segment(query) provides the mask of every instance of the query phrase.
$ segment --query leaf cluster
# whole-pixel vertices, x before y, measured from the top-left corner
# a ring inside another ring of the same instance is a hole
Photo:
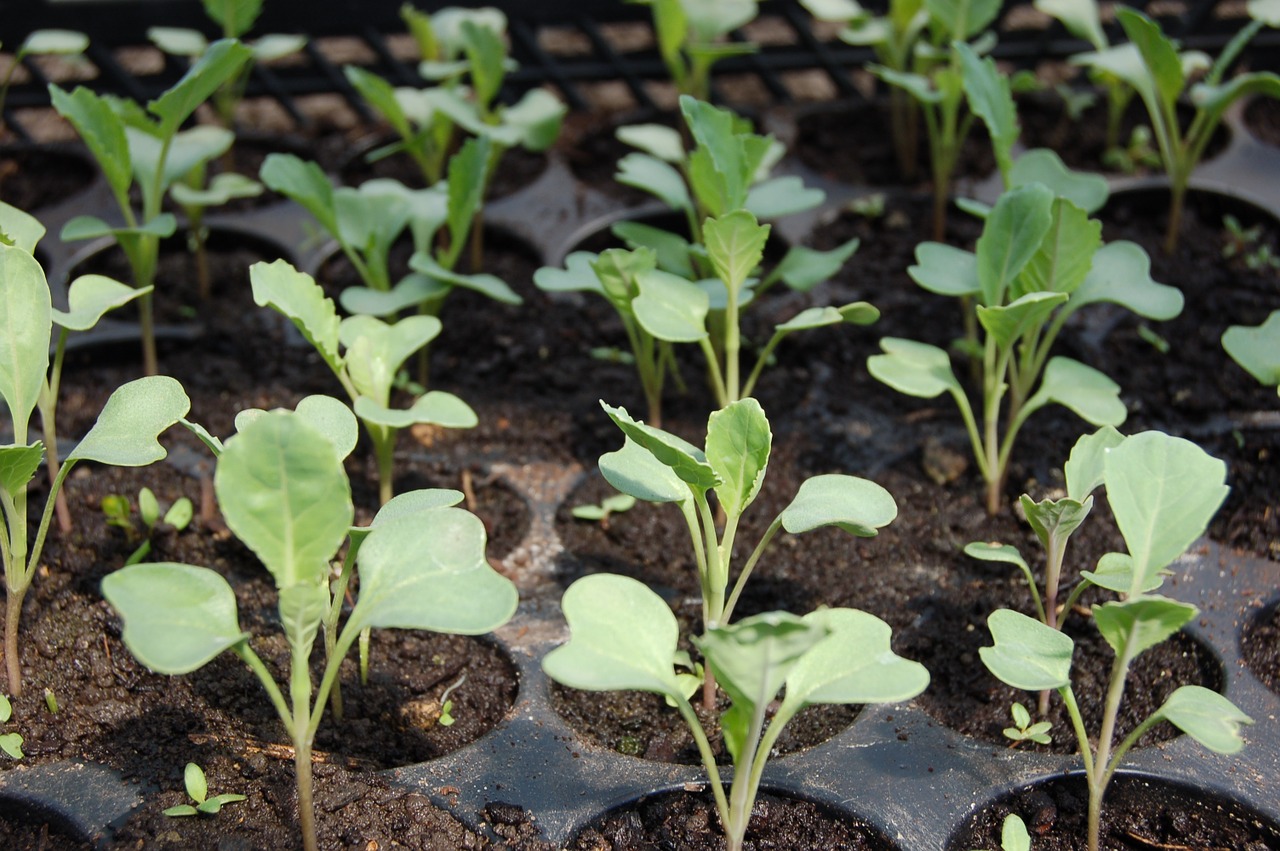
[[[710,73],[715,63],[723,58],[752,54],[758,47],[751,42],[726,40],[731,32],[750,23],[757,16],[759,0],[627,0],[651,7],[652,20],[660,56],[678,93],[705,100],[710,98]]]

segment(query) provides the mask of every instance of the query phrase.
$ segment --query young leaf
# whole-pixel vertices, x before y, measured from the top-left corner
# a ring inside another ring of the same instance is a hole
[[[726,513],[732,517],[740,516],[757,495],[763,480],[769,457],[772,438],[769,423],[762,408],[756,400],[748,398],[734,402],[709,416],[706,441],[706,460],[721,481],[716,487],[716,494]]]
[[[1148,77],[1152,92],[1156,95],[1167,114],[1171,114],[1185,84],[1182,62],[1173,43],[1166,38],[1156,23],[1139,11],[1120,6],[1116,11],[1116,16],[1129,39],[1142,56],[1144,73]]]
[[[0,446],[0,489],[13,496],[25,490],[27,484],[31,481],[43,460],[44,447],[42,442],[38,441],[28,446],[18,445]]]
[[[1036,148],[1026,152],[1016,159],[1010,172],[1010,185],[1016,187],[1038,182],[1050,188],[1058,198],[1065,199],[1090,214],[1097,212],[1105,203],[1109,195],[1109,186],[1105,178],[1097,174],[1073,172],[1063,162],[1057,153],[1048,148]]]
[[[180,81],[155,100],[147,104],[148,110],[161,119],[160,132],[162,136],[171,136],[200,105],[206,101],[218,87],[238,73],[243,65],[251,58],[251,50],[234,39],[223,39],[211,44],[201,57],[187,72]]]
[[[976,312],[979,322],[1001,349],[1008,349],[1023,335],[1044,325],[1052,312],[1067,301],[1069,297],[1067,293],[1044,292],[1030,292],[1007,304],[977,305]]]
[[[624,408],[614,408],[601,401],[601,406],[627,437],[649,452],[659,461],[673,470],[682,481],[702,491],[713,489],[720,484],[720,479],[712,467],[707,462],[703,451],[673,434],[632,419]]]
[[[982,304],[992,306],[1003,304],[1007,290],[1039,248],[1052,223],[1053,193],[1047,188],[1037,183],[1004,192],[989,215],[976,247],[978,277]]]
[[[958,296],[975,295],[981,291],[978,273],[978,258],[972,253],[943,243],[921,242],[915,249],[916,264],[908,268],[908,273],[913,281],[928,291],[943,295]]]
[[[34,255],[36,246],[46,233],[46,228],[39,220],[16,207],[0,201],[0,243],[18,248]]]
[[[1157,590],[1164,583],[1165,571],[1157,571],[1150,574],[1143,580],[1136,580],[1133,559],[1128,553],[1110,552],[1102,555],[1093,571],[1081,570],[1081,577],[1089,582],[1102,588],[1126,595],[1134,592],[1144,594]]]
[[[621,449],[601,456],[599,466],[602,476],[615,488],[623,493],[648,502],[682,502],[693,497],[690,488],[675,472],[671,467],[661,462],[647,449],[628,438]]]
[[[705,292],[687,280],[659,269],[637,272],[635,279],[640,291],[631,304],[637,319],[647,332],[658,339],[673,342],[694,342],[707,338],[706,319],[711,301]]]
[[[1081,286],[1090,272],[1095,254],[1101,246],[1101,222],[1090,219],[1086,212],[1068,200],[1056,198],[1052,208],[1052,224],[1039,248],[1017,280],[1016,293],[1039,292],[1073,293]]]
[[[1112,426],[1104,426],[1091,435],[1085,435],[1077,440],[1064,467],[1064,477],[1066,481],[1068,498],[1081,501],[1104,483],[1106,454],[1124,441],[1125,437]]]
[[[1100,371],[1072,359],[1063,357],[1053,357],[1046,365],[1039,389],[1025,404],[1023,411],[1027,413],[1050,402],[1055,402],[1068,408],[1093,425],[1120,425],[1127,416],[1127,411],[1119,396],[1120,388],[1116,383]]]
[[[813,209],[825,201],[826,195],[822,190],[814,187],[806,186],[802,178],[794,175],[787,175],[764,180],[751,186],[743,204],[743,210],[751,213],[758,219],[775,219]]]
[[[672,128],[659,124],[641,124],[621,127],[614,133],[617,139],[627,145],[637,148],[654,157],[667,163],[678,164],[684,161],[685,157],[684,143],[679,132]]]
[[[692,204],[684,179],[678,170],[666,162],[648,154],[630,153],[618,161],[615,179],[618,183],[636,188],[655,196],[673,210],[692,210]]]
[[[208,798],[208,792],[206,776],[200,766],[194,763],[187,763],[184,769],[184,787],[187,795],[198,803],[202,803]]]
[[[317,163],[303,160],[293,154],[271,153],[266,157],[259,171],[259,177],[268,187],[302,205],[327,232],[335,234],[340,231],[335,212],[334,187]]]
[[[1224,349],[1238,364],[1265,386],[1280,386],[1280,310],[1272,312],[1264,322],[1257,326],[1231,326],[1223,334],[1221,340]]]
[[[992,542],[971,542],[964,547],[964,553],[969,556],[983,561],[1012,564],[1018,567],[1025,573],[1030,575],[1030,568],[1015,546]]]
[[[1244,713],[1223,695],[1201,686],[1188,685],[1180,687],[1173,692],[1157,712],[1158,716],[1170,722],[1204,746],[1217,753],[1230,754],[1238,752],[1245,745],[1240,734],[1240,725],[1253,723],[1253,719]]]
[[[474,428],[478,423],[478,417],[470,406],[453,394],[442,391],[431,391],[418,398],[408,409],[398,409],[387,407],[366,396],[359,396],[352,405],[357,416],[363,421],[399,429],[422,423],[434,424],[450,428]]]
[[[50,101],[57,112],[73,125],[89,149],[116,197],[124,198],[132,182],[132,166],[129,158],[124,121],[111,107],[107,99],[79,85],[69,94],[54,84],[49,84]]]
[[[323,290],[310,276],[297,270],[285,260],[279,260],[269,263],[257,262],[250,267],[250,278],[255,303],[261,306],[269,306],[291,319],[307,341],[313,345],[331,369],[336,372],[341,370],[343,362],[339,349],[339,320],[332,300],[325,296]]]
[[[806,292],[835,275],[858,249],[861,240],[854,238],[835,248],[827,251],[820,251],[802,246],[792,246],[779,263],[775,272],[791,289]]]
[[[1110,301],[1147,318],[1164,321],[1175,317],[1182,311],[1184,300],[1181,291],[1174,287],[1155,282],[1150,276],[1150,258],[1140,246],[1127,241],[1118,241],[1101,246],[1093,257],[1093,265],[1081,286],[1074,293],[1071,304],[1073,310],[1090,303]]]
[[[896,503],[888,491],[876,483],[857,477],[839,474],[823,474],[806,479],[801,485],[795,497],[780,515],[783,528],[791,534],[800,534],[824,526],[835,526],[858,537],[874,537],[880,528],[889,524],[897,515]]]
[[[190,402],[179,382],[167,376],[149,376],[129,382],[116,389],[109,398],[93,427],[68,455],[66,460],[89,460],[111,465],[132,467],[145,466],[166,457],[167,452],[157,439],[160,433],[176,423],[189,412]]]
[[[764,247],[770,233],[770,225],[759,225],[754,216],[746,210],[737,210],[718,218],[708,218],[704,225],[704,237],[710,259],[717,274],[732,294],[736,294],[762,260]]]
[[[979,654],[984,664],[993,675],[1012,687],[1029,691],[1060,688],[1070,684],[1071,659],[1074,643],[1069,636],[1030,617],[1011,610],[1001,609],[988,616],[988,626],[995,642],[993,646],[979,648]]]
[[[1110,601],[1102,605],[1093,605],[1092,612],[1099,632],[1117,654],[1134,658],[1146,650],[1163,642],[1196,617],[1200,611],[1194,606],[1160,596],[1140,596],[1121,601]]]
[[[896,390],[908,395],[924,398],[932,398],[944,392],[963,393],[962,388],[951,369],[950,358],[946,351],[938,347],[902,338],[887,337],[880,340],[880,345],[885,353],[868,358],[867,367],[872,376]]]
[[[48,351],[52,317],[49,291],[42,268],[31,254],[19,248],[0,245],[0,280],[5,284],[0,290],[0,337],[6,342],[0,348],[0,393],[7,405],[15,430],[24,434],[44,383],[49,363]]]
[[[73,331],[83,331],[94,327],[106,313],[152,290],[152,287],[137,289],[102,275],[91,274],[78,277],[71,283],[68,292],[68,311],[52,310],[52,321],[61,327]]]
[[[180,674],[196,670],[224,651],[249,638],[239,627],[234,593],[224,578],[210,569],[175,563],[154,563],[129,566],[108,575],[102,581],[104,599],[120,614],[124,624],[122,639],[133,655],[150,670],[164,674]]]

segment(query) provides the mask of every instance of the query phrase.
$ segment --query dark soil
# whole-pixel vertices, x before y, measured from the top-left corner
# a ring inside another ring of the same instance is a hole
[[[1280,146],[1280,102],[1268,97],[1257,97],[1250,100],[1244,109],[1243,116],[1245,125],[1251,134],[1260,141],[1266,144],[1274,146]]]
[[[611,812],[583,831],[569,847],[575,851],[658,851],[663,848],[684,851],[722,851],[724,840],[713,798],[707,791],[700,794],[666,793],[647,797],[630,806]],[[809,851],[813,849],[836,849],[880,851],[896,847],[874,828],[855,818],[831,813],[811,803],[761,794],[753,808],[743,848],[752,851]]]
[[[843,103],[825,106],[801,117],[797,123],[797,139],[791,152],[805,164],[827,178],[848,184],[870,186],[903,186],[903,181],[891,134],[887,100],[874,102]],[[954,178],[980,178],[992,173],[996,164],[986,132],[976,121],[958,156]],[[917,151],[917,188],[927,187],[932,179],[926,132],[921,118],[919,145]]]
[[[1240,807],[1192,789],[1120,775],[1109,785],[1103,805],[1101,846],[1104,851],[1149,851],[1154,848],[1205,849],[1231,849],[1235,851],[1272,851],[1280,848],[1280,828]],[[1000,831],[1004,819],[1011,811],[1023,819],[1032,835],[1032,847],[1038,851],[1077,851],[1084,848],[1087,828],[1087,789],[1082,778],[1076,777],[1041,784],[983,807],[958,830],[947,846],[950,851],[1000,847]]]
[[[1249,668],[1269,689],[1280,694],[1280,604],[1273,602],[1260,610],[1245,624],[1241,642],[1241,651]]]
[[[91,161],[84,156],[62,151],[14,145],[0,148],[0,199],[21,210],[32,213],[56,204],[87,188],[96,177],[97,171]]]
[[[581,181],[630,206],[634,206],[654,200],[654,196],[639,189],[617,182],[615,178],[618,161],[637,149],[618,140],[616,134],[617,128],[639,124],[658,124],[683,130],[685,124],[683,117],[674,112],[660,111],[614,116],[603,121],[596,115],[587,120],[569,116],[557,147],[562,153],[573,175]]]

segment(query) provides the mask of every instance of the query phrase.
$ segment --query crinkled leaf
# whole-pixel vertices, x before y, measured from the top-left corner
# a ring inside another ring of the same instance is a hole
[[[1158,716],[1170,722],[1204,746],[1217,753],[1231,754],[1243,749],[1244,742],[1240,734],[1240,727],[1245,724],[1252,724],[1253,720],[1223,695],[1201,686],[1185,685],[1175,690],[1157,712]]]
[[[717,498],[728,516],[738,517],[756,497],[763,482],[769,458],[772,436],[768,420],[760,404],[754,399],[749,398],[736,401],[710,415],[707,428],[705,459],[722,482],[716,486]]]
[[[897,506],[891,494],[878,484],[862,478],[840,474],[825,474],[811,477],[802,483],[796,495],[780,516],[784,530],[794,534],[799,534],[824,526],[834,526],[860,537],[873,537],[897,516]]]
[[[250,267],[250,279],[255,304],[271,307],[290,319],[334,372],[341,370],[343,361],[339,351],[339,320],[332,300],[326,297],[322,288],[308,275],[297,270],[285,260],[278,260],[268,264],[259,261]]]
[[[1280,386],[1280,310],[1272,312],[1264,322],[1257,326],[1231,326],[1223,334],[1221,340],[1224,349],[1232,359],[1265,386]]]
[[[1228,493],[1225,464],[1190,441],[1150,430],[1130,437],[1105,455],[1105,477],[1108,501],[1135,564],[1135,582],[1145,583],[1150,576],[1176,559],[1202,534]]]
[[[1125,437],[1112,426],[1104,426],[1092,434],[1082,436],[1077,440],[1063,469],[1069,498],[1081,501],[1105,482],[1105,460],[1107,452],[1124,442]]]
[[[1001,349],[1008,349],[1022,336],[1045,326],[1052,312],[1068,300],[1068,294],[1059,292],[1030,292],[1009,303],[990,306],[983,304],[977,305],[976,314],[980,323]]]
[[[1184,300],[1181,291],[1175,287],[1157,283],[1150,276],[1150,258],[1142,247],[1126,240],[1105,244],[1094,254],[1093,265],[1083,283],[1072,296],[1072,310],[1092,302],[1109,302],[1118,304],[1146,318],[1163,321],[1176,317],[1182,311]]]
[[[330,597],[322,575],[308,577],[299,583],[279,588],[277,606],[282,628],[288,642],[295,654],[308,655],[321,625],[330,607]]]
[[[224,578],[207,568],[175,563],[153,563],[128,566],[107,575],[102,582],[103,597],[120,615],[124,624],[122,639],[132,654],[148,669],[163,674],[182,674],[198,669],[218,655],[250,637],[239,626],[234,592]]]
[[[92,274],[79,276],[71,284],[68,291],[68,311],[52,310],[52,320],[61,327],[73,331],[85,331],[95,326],[104,314],[148,292],[152,292],[153,287],[136,289],[106,276]]]
[[[886,354],[870,356],[867,362],[868,370],[873,377],[901,393],[922,398],[934,398],[943,392],[962,393],[962,389],[951,368],[950,358],[946,351],[938,347],[902,338],[887,337],[881,340],[880,345]]]
[[[1053,401],[1070,409],[1083,419],[1096,426],[1122,424],[1128,413],[1119,396],[1120,387],[1102,372],[1066,357],[1054,357],[1046,364],[1040,387],[1024,407],[1024,411],[1032,410]]]
[[[682,481],[702,491],[713,489],[720,484],[720,479],[701,450],[673,434],[632,419],[624,408],[610,406],[602,401],[601,406],[627,437],[652,454],[658,461],[671,468]],[[630,492],[611,480],[614,487],[623,492]],[[632,493],[637,497],[644,498],[640,494]]]
[[[771,229],[767,224],[759,224],[751,213],[745,210],[737,210],[717,218],[707,218],[703,228],[704,240],[710,260],[717,274],[732,294],[736,294],[763,259],[763,250]]]
[[[1121,601],[1112,601],[1092,607],[1095,623],[1100,633],[1117,654],[1134,658],[1146,650],[1163,642],[1196,617],[1199,611],[1195,606],[1160,596],[1140,596]]]
[[[632,152],[626,155],[618,161],[618,170],[614,178],[619,183],[639,189],[656,197],[674,210],[684,210],[693,208],[682,174],[668,163],[648,154]]]
[[[654,692],[682,701],[683,690],[674,670],[678,633],[677,622],[669,607],[659,596],[637,580],[612,574],[592,574],[577,580],[565,591],[561,606],[570,631],[569,642],[547,653],[542,662],[543,669],[551,679],[569,687],[594,691],[610,691],[628,689]]]
[[[1043,500],[1037,504],[1024,494],[1021,501],[1029,524],[1042,544],[1048,549],[1052,540],[1062,541],[1079,527],[1087,517],[1093,506],[1093,497],[1086,497],[1083,501],[1067,498],[1056,500]]]
[[[1031,184],[1005,192],[996,203],[987,219],[976,247],[977,271],[982,305],[993,306],[1003,304],[1009,287],[1038,250],[1052,223],[1052,206],[1054,199],[1052,191],[1040,184]]]
[[[352,494],[342,462],[332,441],[303,418],[289,411],[272,411],[250,422],[245,429],[226,441],[215,472],[214,487],[227,525],[258,557],[274,577],[277,588],[317,583],[328,573],[329,563],[343,542],[353,516]]]
[[[473,409],[454,394],[441,391],[430,391],[417,399],[408,409],[389,408],[366,396],[357,397],[354,404],[355,414],[364,421],[394,428],[406,428],[414,424],[425,423],[451,428],[471,428],[478,424],[478,419]]]
[[[707,338],[706,319],[710,306],[710,299],[704,291],[684,278],[658,269],[640,271],[635,277],[640,292],[631,302],[635,317],[646,332],[659,339],[672,342],[694,342]]]
[[[0,395],[7,404],[15,433],[24,434],[44,383],[49,366],[48,354],[52,322],[52,311],[49,290],[43,270],[32,254],[20,248],[0,245],[0,330]]]
[[[1071,660],[1074,644],[1069,636],[1042,623],[1038,620],[1008,609],[994,611],[988,618],[988,625],[995,645],[979,648],[979,654],[984,664],[993,675],[1014,688],[1030,691],[1061,688],[1069,685]]]
[[[854,238],[835,248],[824,252],[803,246],[792,246],[787,252],[776,268],[776,273],[790,288],[803,292],[808,292],[819,284],[831,278],[844,266],[857,250],[861,240]]]
[[[186,415],[190,408],[190,401],[179,382],[167,376],[149,376],[129,382],[116,389],[108,399],[94,426],[68,455],[66,460],[89,460],[116,466],[141,467],[162,459],[168,454],[156,438]]]

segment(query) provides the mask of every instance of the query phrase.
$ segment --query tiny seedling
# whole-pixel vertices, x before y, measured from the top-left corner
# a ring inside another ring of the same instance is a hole
[[[284,260],[254,263],[249,272],[255,303],[271,307],[291,319],[325,362],[349,396],[352,408],[371,438],[378,469],[380,502],[385,505],[393,497],[394,452],[399,430],[421,423],[451,428],[471,428],[478,422],[474,411],[454,394],[432,390],[416,398],[408,409],[391,408],[393,384],[402,364],[440,333],[441,321],[433,316],[409,316],[391,325],[369,315],[357,315],[339,321],[333,302],[325,296],[321,287],[308,275],[297,270]]]
[[[1184,299],[1177,289],[1151,280],[1149,258],[1140,246],[1126,241],[1102,244],[1101,225],[1079,206],[1037,181],[1005,191],[990,211],[974,253],[940,243],[926,242],[916,248],[917,264],[908,270],[914,281],[931,292],[973,300],[976,323],[981,326],[980,358],[981,405],[977,419],[966,389],[952,371],[950,355],[939,347],[902,338],[884,338],[879,342],[884,353],[868,358],[868,369],[875,378],[905,394],[929,399],[948,391],[959,406],[986,489],[986,508],[993,515],[1000,510],[1011,453],[1017,436],[1031,414],[1050,403],[1062,404],[1093,425],[1120,425],[1127,415],[1117,384],[1095,368],[1062,356],[1050,357],[1054,343],[1068,318],[1083,306],[1098,302],[1116,303],[1144,317],[1165,320],[1180,314]]]
[[[676,670],[687,666],[688,653],[677,653],[678,624],[668,605],[637,579],[598,573],[575,581],[566,591],[561,604],[571,633],[568,643],[548,653],[541,664],[550,678],[566,686],[592,691],[639,690],[663,695],[680,712],[697,744],[713,793],[729,851],[740,851],[768,757],[788,721],[808,705],[886,703],[908,700],[923,691],[930,679],[924,667],[891,652],[891,628],[877,617],[855,609],[820,609],[802,617],[780,612],[755,615],[731,626],[711,627],[693,640],[732,701],[719,720],[734,767],[732,784],[727,791],[707,738],[689,697],[697,688],[697,677]],[[777,707],[766,729],[767,711]]]
[[[454,707],[453,702],[449,697],[454,691],[465,683],[467,677],[465,673],[462,676],[448,687],[441,695],[441,709],[438,722],[441,726],[448,727],[453,725],[456,721],[452,713]]]
[[[1007,609],[996,611],[987,620],[995,645],[979,649],[982,661],[995,677],[1015,688],[1031,691],[1056,690],[1063,699],[1080,747],[1088,789],[1088,849],[1098,851],[1103,797],[1108,784],[1129,750],[1148,729],[1165,719],[1214,752],[1234,753],[1244,746],[1238,729],[1252,720],[1222,695],[1200,686],[1183,685],[1118,743],[1114,740],[1128,673],[1138,655],[1161,643],[1199,615],[1198,608],[1157,594],[1169,565],[1183,555],[1205,528],[1227,494],[1225,465],[1187,441],[1152,431],[1128,437],[1103,453],[1096,468],[1128,552],[1104,554],[1094,571],[1082,574],[1087,581],[1120,594],[1120,599],[1092,605],[1093,622],[1116,654],[1109,678],[1099,730],[1087,730],[1070,683],[1074,642],[1068,635],[1026,615]]]
[[[81,57],[89,44],[88,36],[80,32],[62,29],[44,29],[31,32],[24,40],[15,54],[4,76],[0,81],[0,125],[4,124],[4,116],[8,93],[15,73],[28,57],[40,55],[55,55],[70,58]]]
[[[648,502],[677,504],[685,520],[693,548],[701,591],[704,629],[708,630],[728,624],[747,579],[779,530],[800,534],[825,526],[833,526],[860,537],[873,537],[898,514],[892,495],[871,480],[836,474],[815,476],[803,482],[791,503],[776,516],[740,570],[730,594],[731,558],[739,522],[763,484],[772,442],[770,427],[762,407],[754,399],[743,399],[709,415],[705,451],[665,431],[632,419],[624,409],[600,404],[627,438],[621,450],[601,456],[599,466],[604,478],[620,492]],[[703,699],[705,707],[714,706],[714,682],[707,668]],[[712,492],[725,518],[717,524],[711,501]]]
[[[123,529],[132,541],[142,536],[142,542],[130,555],[123,564],[128,565],[140,562],[150,554],[152,547],[151,539],[160,523],[176,531],[182,531],[189,525],[194,515],[193,503],[186,496],[175,500],[165,512],[162,519],[160,504],[153,491],[144,486],[138,494],[138,518],[141,522],[142,530],[137,529],[133,521],[131,507],[127,498],[117,494],[111,494],[103,497],[101,507],[109,525]]]
[[[0,750],[14,760],[23,759],[25,755],[22,750],[23,738],[18,732],[0,733]],[[0,724],[7,724],[12,718],[12,704],[6,695],[0,693]]]
[[[515,586],[491,568],[485,556],[485,527],[474,515],[441,502],[429,491],[421,502],[404,495],[394,514],[366,529],[351,529],[354,509],[342,459],[355,427],[348,414],[343,447],[307,415],[290,410],[253,413],[220,448],[213,484],[228,528],[258,556],[273,578],[279,593],[280,621],[288,641],[289,656],[283,688],[250,644],[253,637],[240,628],[234,591],[223,577],[209,568],[174,563],[137,564],[109,574],[102,583],[104,597],[122,617],[124,645],[150,670],[168,675],[192,672],[229,649],[242,659],[262,684],[293,743],[301,830],[306,851],[317,851],[313,804],[311,748],[343,658],[361,633],[372,628],[426,629],[457,634],[485,634],[505,622],[516,609]],[[333,641],[318,687],[313,688],[310,663],[314,641],[334,609],[341,610],[346,589],[340,581],[331,587],[331,563],[350,536],[360,576],[359,595]],[[328,404],[324,411],[343,410]]]
[[[7,344],[0,348],[0,389],[13,429],[13,443],[0,448],[0,512],[5,520],[0,532],[0,549],[5,575],[6,601],[4,652],[10,694],[22,695],[19,630],[23,601],[38,571],[56,500],[68,475],[79,461],[86,460],[119,466],[145,466],[164,458],[167,453],[156,437],[188,412],[190,403],[180,384],[170,377],[153,376],[126,383],[112,393],[93,427],[62,462],[51,484],[34,538],[29,537],[28,488],[45,455],[46,447],[40,440],[29,441],[30,418],[43,399],[54,399],[62,349],[60,345],[51,380],[49,348],[55,314],[43,270],[27,248],[14,244],[0,244],[0,281],[4,281],[5,309],[0,312],[0,336]],[[5,235],[12,243],[16,230],[6,227]],[[46,431],[53,429],[52,416],[45,420]],[[34,240],[24,239],[21,245],[34,246]]]
[[[1021,702],[1015,702],[1011,705],[1010,710],[1013,726],[1004,728],[1002,732],[1005,737],[1011,740],[1010,747],[1014,747],[1028,741],[1038,744],[1047,745],[1052,741],[1049,731],[1052,725],[1050,721],[1041,721],[1033,723],[1029,711]]]
[[[59,710],[59,705],[54,691],[50,687],[45,687],[43,693],[44,701],[47,709],[50,714],[56,715]]]
[[[200,126],[180,130],[192,113],[221,85],[238,73],[249,57],[250,50],[232,39],[215,42],[176,84],[143,108],[133,101],[97,94],[81,85],[69,93],[50,83],[49,92],[53,107],[74,126],[102,170],[124,223],[118,227],[96,216],[81,215],[65,223],[60,235],[64,242],[111,237],[118,243],[130,264],[134,287],[143,291],[139,303],[144,370],[149,376],[157,373],[152,295],[161,239],[176,231],[176,217],[160,209],[166,190],[194,168],[225,151],[230,142],[223,128]],[[141,192],[141,211],[134,209],[129,190],[136,183]]]
[[[714,4],[698,0],[627,0],[651,7],[653,26],[661,58],[678,93],[708,101],[711,96],[710,74],[715,63],[724,58],[754,53],[758,47],[750,42],[727,40],[729,34],[754,20],[758,13],[759,0],[718,0]]]
[[[1237,259],[1253,272],[1265,269],[1275,270],[1280,269],[1280,259],[1262,239],[1263,226],[1261,223],[1245,228],[1237,217],[1230,213],[1223,216],[1224,242],[1221,254],[1224,259]]]
[[[1005,817],[1002,826],[1000,851],[1030,851],[1031,847],[1030,835],[1022,818],[1015,814],[1011,813]],[[981,851],[981,849],[974,849],[974,851]]]
[[[1230,326],[1222,336],[1222,345],[1230,357],[1263,385],[1274,387],[1280,392],[1280,311],[1273,311],[1263,323],[1257,326]]]
[[[602,528],[608,528],[609,517],[614,514],[622,513],[630,510],[636,504],[636,498],[628,494],[616,494],[603,500],[598,504],[586,504],[573,507],[570,514],[577,519],[599,522]]]
[[[1140,169],[1159,168],[1162,162],[1159,153],[1152,145],[1152,135],[1149,127],[1140,124],[1132,130],[1127,144],[1123,146],[1113,146],[1104,151],[1101,161],[1104,166],[1126,174],[1133,174]]]
[[[1130,43],[1078,56],[1073,61],[1117,77],[1135,90],[1146,108],[1159,153],[1170,183],[1171,201],[1164,250],[1171,254],[1177,246],[1189,180],[1229,105],[1248,94],[1280,98],[1280,75],[1267,71],[1244,73],[1225,81],[1226,73],[1262,26],[1280,26],[1280,14],[1269,0],[1250,0],[1246,7],[1253,20],[1239,30],[1215,61],[1197,51],[1179,53],[1177,44],[1163,33],[1158,23],[1143,13],[1120,5],[1114,12]],[[1185,94],[1196,108],[1192,120],[1184,127],[1179,121],[1176,106]]]
[[[244,794],[230,793],[209,796],[206,776],[202,768],[194,762],[186,764],[184,771],[184,788],[187,795],[196,805],[186,804],[173,806],[162,811],[164,815],[170,817],[194,816],[202,814],[213,815],[219,812],[224,805],[247,800]]]

